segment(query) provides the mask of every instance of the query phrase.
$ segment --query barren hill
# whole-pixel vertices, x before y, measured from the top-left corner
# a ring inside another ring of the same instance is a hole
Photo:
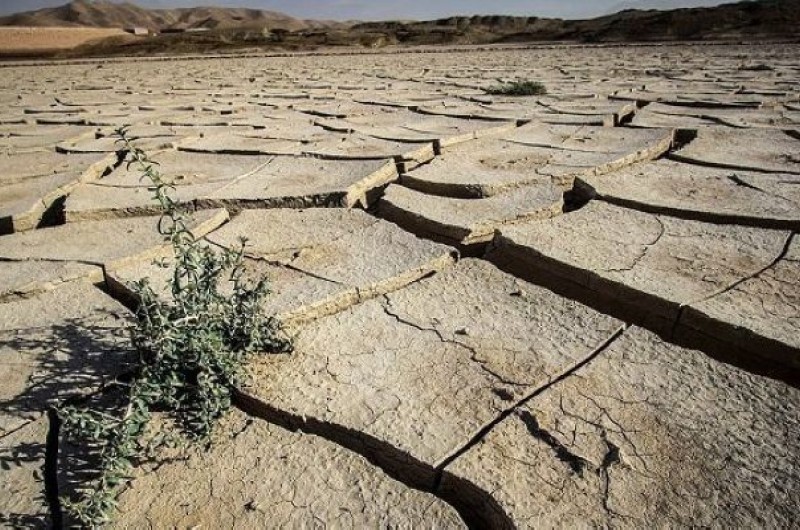
[[[334,22],[300,20],[278,12],[253,9],[208,7],[173,9],[145,9],[130,3],[117,4],[104,0],[77,0],[62,6],[20,13],[0,18],[0,26],[39,27],[43,26],[90,27],[146,27],[152,30],[203,28],[216,29],[242,27],[279,28],[292,31],[342,25]]]
[[[534,17],[491,16],[453,17],[431,21],[406,23],[378,22],[355,25],[352,29],[375,34],[383,34],[391,41],[402,43],[465,43],[551,41],[565,40],[591,42],[610,42],[688,40],[702,40],[774,37],[796,37],[800,21],[800,0],[759,0],[726,4],[714,7],[673,9],[669,11],[651,10],[626,10],[611,15],[585,20],[567,20]]]

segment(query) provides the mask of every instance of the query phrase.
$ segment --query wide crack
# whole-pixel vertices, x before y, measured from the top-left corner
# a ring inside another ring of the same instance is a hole
[[[47,412],[49,427],[46,439],[45,459],[44,463],[43,474],[45,490],[45,496],[49,510],[50,516],[50,523],[53,529],[59,529],[63,528],[63,514],[59,491],[59,455],[61,432],[61,421],[55,408],[50,408]]]
[[[454,508],[468,527],[474,529],[514,528],[512,521],[491,494],[469,481],[461,480],[456,488],[444,492],[437,489],[437,471],[433,466],[382,440],[367,433],[305,415],[298,415],[275,407],[241,391],[234,393],[234,404],[243,412],[290,431],[319,437],[361,456],[392,478],[413,489],[433,494]]]

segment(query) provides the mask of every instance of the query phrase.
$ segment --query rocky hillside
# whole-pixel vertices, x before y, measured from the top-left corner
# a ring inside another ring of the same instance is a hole
[[[701,40],[776,37],[796,37],[800,21],[800,0],[760,0],[728,4],[707,8],[687,8],[668,11],[652,10],[626,10],[607,16],[586,20],[570,20],[529,17],[491,16],[456,17],[432,21],[404,23],[382,22],[358,24],[352,29],[373,34],[383,34],[384,38],[394,42],[414,44],[555,41],[612,42],[680,40]]]
[[[15,14],[0,18],[0,26],[60,26],[107,27],[146,27],[152,30],[205,28],[218,29],[242,27],[279,28],[294,31],[306,29],[321,28],[341,25],[334,22],[300,20],[278,12],[253,9],[206,7],[175,9],[145,9],[130,3],[117,4],[104,0],[77,0],[62,6]]]

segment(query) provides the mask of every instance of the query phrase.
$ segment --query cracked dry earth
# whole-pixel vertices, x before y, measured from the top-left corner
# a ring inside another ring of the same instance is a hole
[[[176,182],[175,197],[192,212],[191,233],[205,245],[223,249],[246,235],[248,275],[269,276],[274,293],[266,303],[296,339],[293,354],[257,357],[210,449],[169,450],[141,466],[121,495],[115,527],[129,528],[373,527],[478,528],[698,526],[768,528],[800,528],[800,49],[796,46],[537,47],[419,53],[389,53],[0,65],[0,384],[0,526],[45,527],[62,523],[57,496],[73,494],[80,481],[79,449],[61,439],[47,411],[67,399],[93,396],[131,362],[124,331],[135,303],[129,284],[145,276],[164,286],[170,271],[152,263],[170,252],[158,235],[150,189],[118,158],[112,132],[122,124]],[[484,88],[517,77],[544,82],[548,96],[514,98],[485,95]]]

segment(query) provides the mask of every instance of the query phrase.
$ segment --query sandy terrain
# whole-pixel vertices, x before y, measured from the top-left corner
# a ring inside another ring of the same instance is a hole
[[[0,27],[0,53],[11,51],[34,51],[64,49],[69,49],[91,41],[113,36],[127,35],[123,30],[111,28],[69,28],[47,27]]]

